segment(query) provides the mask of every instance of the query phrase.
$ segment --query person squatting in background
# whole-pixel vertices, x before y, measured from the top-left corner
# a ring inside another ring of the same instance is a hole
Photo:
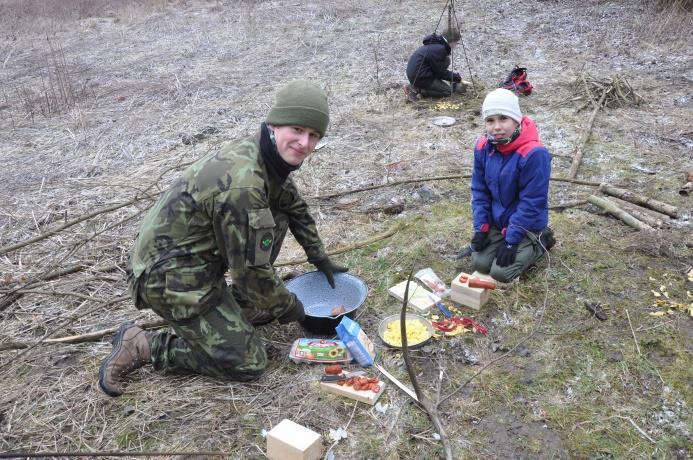
[[[314,83],[297,79],[279,90],[275,102],[257,135],[229,143],[200,159],[187,169],[158,200],[143,221],[131,253],[128,280],[131,295],[137,309],[151,309],[165,320],[173,331],[146,332],[132,324],[121,325],[113,340],[113,350],[100,367],[99,386],[109,396],[122,395],[124,375],[146,364],[152,364],[156,371],[200,374],[245,382],[259,377],[266,368],[267,358],[264,346],[254,327],[277,319],[281,323],[304,320],[304,306],[284,285],[273,267],[288,229],[303,248],[310,262],[325,274],[330,285],[334,288],[334,274],[348,269],[333,264],[326,254],[314,222],[290,175],[314,150],[317,143],[325,134],[329,121],[326,93]],[[231,287],[226,282],[226,273],[231,276]]]
[[[540,260],[555,243],[552,231],[548,226],[548,195],[551,170],[551,156],[545,146],[540,143],[537,127],[532,119],[522,114],[517,96],[507,89],[495,89],[487,95],[482,105],[482,116],[484,120],[486,133],[475,143],[471,186],[474,235],[471,242],[473,269],[485,274],[489,274],[499,282],[509,282]]]
[[[451,63],[450,54],[457,46],[461,37],[460,32],[456,29],[450,29],[440,35],[434,33],[426,36],[423,40],[423,44],[413,53],[409,59],[406,71],[409,84],[404,89],[409,101],[417,101],[419,94],[425,97],[439,98],[451,96],[453,92],[464,93],[466,89],[466,85],[462,81],[459,73],[447,69]],[[451,87],[448,82],[453,83]]]

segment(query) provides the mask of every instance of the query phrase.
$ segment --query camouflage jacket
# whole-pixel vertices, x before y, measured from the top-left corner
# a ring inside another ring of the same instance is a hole
[[[202,158],[185,170],[148,213],[141,225],[131,256],[132,275],[138,279],[144,272],[157,271],[194,273],[204,279],[220,278],[228,269],[233,283],[239,283],[262,297],[263,307],[272,310],[276,307],[293,306],[294,297],[284,286],[271,265],[271,256],[278,253],[278,248],[273,248],[275,219],[278,214],[288,217],[288,227],[311,261],[324,256],[324,249],[306,202],[301,198],[291,176],[282,185],[270,175],[262,159],[258,135],[230,143]]]

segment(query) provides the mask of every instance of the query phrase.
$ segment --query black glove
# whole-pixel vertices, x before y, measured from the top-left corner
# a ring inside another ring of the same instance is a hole
[[[500,267],[505,267],[511,265],[515,262],[518,245],[510,244],[505,242],[499,246],[496,255],[496,264]]]
[[[312,262],[320,272],[321,271],[326,277],[328,282],[333,289],[335,288],[334,273],[339,273],[349,271],[347,267],[340,266],[333,264],[329,257],[325,256],[325,257],[314,262]]]
[[[453,72],[452,82],[461,82],[461,77],[459,73],[455,72]]]
[[[294,306],[290,309],[277,318],[278,322],[281,324],[285,324],[294,321],[303,321],[305,318],[305,314],[304,307],[301,301],[294,295]]]
[[[489,234],[488,232],[475,232],[471,241],[470,247],[476,252],[481,251],[486,248],[489,244],[488,238]]]

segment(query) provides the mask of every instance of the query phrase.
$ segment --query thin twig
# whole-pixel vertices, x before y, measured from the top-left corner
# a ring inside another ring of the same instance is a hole
[[[394,225],[386,231],[375,235],[373,237],[353,243],[349,245],[339,247],[326,252],[327,255],[333,255],[340,254],[362,248],[389,237],[418,221],[419,218],[415,218],[412,222],[406,223],[401,222]],[[278,263],[273,264],[274,267],[280,267],[292,265],[299,265],[308,261],[306,257],[301,257]]]
[[[416,178],[400,180],[377,185],[353,189],[321,195],[318,195],[307,197],[309,199],[326,199],[362,192],[411,183],[459,179],[467,179],[471,178],[471,174],[459,174],[455,175],[435,176],[424,178]],[[600,182],[582,180],[574,178],[558,177],[550,177],[551,181],[565,182],[582,185],[597,187],[602,183]]]
[[[628,322],[633,338],[636,348],[637,352],[639,356],[642,356],[641,352],[631,321],[627,307],[625,310]]]
[[[407,179],[376,185],[331,193],[329,194],[319,195],[308,197],[310,199],[326,199],[366,191],[411,183],[456,179],[465,178],[471,178],[471,174],[455,174],[457,175],[436,176],[425,178],[417,178]]]
[[[24,457],[29,458],[68,457],[164,457],[168,456],[181,457],[217,457],[234,458],[235,452],[207,451],[177,452],[173,451],[168,452],[148,451],[139,452],[127,451],[101,451],[79,452],[26,452],[16,451],[14,452],[8,452],[0,453],[0,458],[20,458]]]
[[[45,339],[42,344],[44,345],[63,344],[71,344],[91,342],[97,341],[107,335],[116,332],[119,325],[83,334],[54,338]],[[0,352],[4,351],[22,349],[37,345],[37,343],[15,342],[0,344]],[[142,329],[152,329],[168,325],[163,319],[157,319],[155,320],[144,321],[135,324]]]
[[[568,178],[575,179],[583,156],[583,150],[591,134],[596,117],[602,106],[607,95],[607,91],[605,89],[598,103],[594,107],[593,111],[583,132],[580,142],[576,148],[571,166],[568,174]]]
[[[419,402],[427,413],[439,436],[445,453],[445,459],[450,460],[453,458],[451,445],[447,434],[445,428],[438,415],[437,405],[432,403],[426,394],[424,394],[418,382],[409,351],[406,333],[406,310],[409,298],[408,296],[410,283],[412,283],[414,267],[411,268],[405,290],[400,317],[400,329],[402,341],[402,353],[409,376]]]
[[[68,326],[78,320],[98,310],[129,299],[129,296],[121,296],[109,302],[96,305],[86,312],[76,316],[55,327],[51,330],[45,333],[43,337],[38,341],[26,347],[23,351],[19,353],[10,360],[3,364],[0,364],[0,369],[8,365],[17,361],[21,357],[25,355],[34,348],[42,344],[58,331]]]
[[[117,204],[97,210],[74,219],[60,226],[41,234],[18,243],[0,247],[0,255],[16,250],[34,243],[48,238],[59,233],[64,230],[77,224],[83,222],[101,214],[108,213],[131,205],[141,200],[140,196],[137,196],[126,202]]]
[[[652,438],[629,417],[625,416],[617,415],[612,415],[604,420],[608,420],[616,418],[626,420],[646,439],[652,443],[656,445],[656,441]]]

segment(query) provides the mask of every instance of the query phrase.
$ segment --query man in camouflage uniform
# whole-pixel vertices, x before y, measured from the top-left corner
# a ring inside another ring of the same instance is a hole
[[[138,309],[150,308],[166,320],[174,332],[146,332],[131,324],[121,325],[113,340],[113,350],[100,366],[99,385],[110,396],[121,395],[124,375],[150,362],[156,370],[180,373],[195,373],[241,381],[257,378],[265,370],[267,359],[262,342],[253,326],[269,322],[276,318],[281,323],[301,320],[305,317],[302,303],[285,288],[272,266],[280,251],[286,232],[290,230],[313,264],[325,275],[334,288],[333,274],[347,269],[333,264],[325,253],[315,223],[289,174],[300,167],[325,132],[329,122],[327,99],[324,91],[312,82],[297,79],[279,90],[275,102],[257,136],[230,143],[200,159],[186,170],[149,212],[142,224],[131,254],[130,292]],[[232,279],[230,288],[224,279],[227,269]]]

